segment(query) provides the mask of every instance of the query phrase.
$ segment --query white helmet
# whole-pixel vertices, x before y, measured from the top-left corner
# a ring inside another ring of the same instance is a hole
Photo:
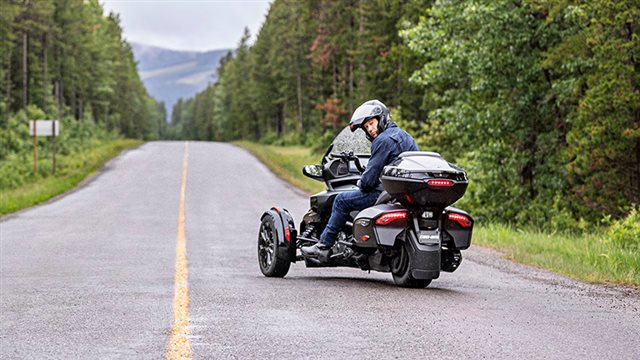
[[[353,114],[349,125],[352,132],[357,130],[358,128],[362,128],[366,122],[374,118],[378,118],[378,134],[382,133],[388,126],[391,116],[386,106],[378,100],[369,100],[358,107]],[[371,142],[374,139],[365,131],[367,137]]]

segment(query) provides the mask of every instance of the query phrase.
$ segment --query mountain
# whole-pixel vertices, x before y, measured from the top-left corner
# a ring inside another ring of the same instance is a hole
[[[179,98],[188,98],[203,90],[208,84],[216,81],[216,69],[220,60],[230,49],[224,49],[201,52],[172,50],[138,43],[131,43],[133,52],[138,64],[138,70],[141,78],[149,94],[157,100],[165,102],[168,117],[170,117],[173,106]]]

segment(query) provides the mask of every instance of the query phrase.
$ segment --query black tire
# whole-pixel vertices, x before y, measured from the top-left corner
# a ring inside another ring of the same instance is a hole
[[[283,277],[288,273],[291,263],[288,259],[282,258],[278,253],[278,242],[276,229],[274,219],[270,216],[265,216],[262,221],[258,237],[258,261],[262,274],[267,277]]]
[[[401,244],[400,254],[392,260],[392,274],[394,282],[398,287],[413,288],[425,288],[430,284],[432,280],[415,279],[411,274],[411,258],[409,255],[410,239],[408,239]]]

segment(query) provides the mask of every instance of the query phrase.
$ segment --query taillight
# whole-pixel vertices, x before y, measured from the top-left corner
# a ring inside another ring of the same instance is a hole
[[[408,215],[409,214],[405,211],[399,211],[395,212],[385,213],[376,220],[375,224],[384,226],[394,221],[403,219],[407,219]]]
[[[452,186],[454,185],[454,181],[445,179],[431,179],[427,181],[427,183],[428,185],[436,187],[447,187]]]
[[[462,214],[454,213],[448,213],[448,218],[449,220],[457,222],[461,227],[466,228],[471,227],[472,225],[470,218]]]
[[[289,226],[285,226],[285,238],[287,242],[290,242],[291,241],[290,236],[290,230]]]

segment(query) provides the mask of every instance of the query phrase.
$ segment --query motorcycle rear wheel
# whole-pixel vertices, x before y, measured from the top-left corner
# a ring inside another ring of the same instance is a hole
[[[279,256],[278,246],[279,242],[277,238],[278,235],[276,229],[274,219],[270,216],[265,216],[262,221],[258,237],[258,260],[261,272],[267,277],[283,277],[288,273],[291,263],[288,259]]]
[[[411,259],[408,247],[412,245],[408,243],[411,240],[406,240],[403,244],[400,250],[400,254],[393,259],[392,264],[392,274],[394,282],[398,287],[413,288],[425,288],[430,284],[432,280],[415,279],[411,274]]]

